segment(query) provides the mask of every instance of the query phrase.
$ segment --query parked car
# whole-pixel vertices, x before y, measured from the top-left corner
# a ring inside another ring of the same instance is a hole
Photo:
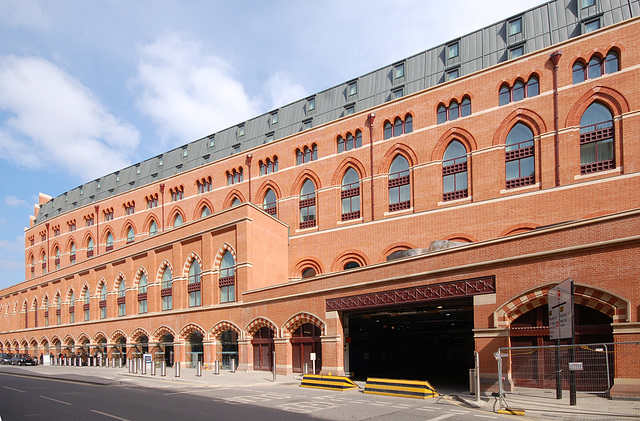
[[[25,365],[26,360],[26,356],[24,355],[18,354],[14,354],[11,359],[11,365]]]
[[[35,356],[26,355],[24,365],[29,365],[34,366],[38,365],[38,358]]]
[[[0,353],[0,364],[5,365],[11,364],[11,355],[7,353]]]

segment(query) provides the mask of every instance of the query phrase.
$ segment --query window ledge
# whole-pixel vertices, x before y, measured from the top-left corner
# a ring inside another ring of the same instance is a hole
[[[540,187],[540,182],[532,184],[530,184],[525,186],[514,188],[508,189],[504,189],[500,190],[500,194],[505,194],[514,192],[518,192],[525,191],[533,189],[539,189]]]
[[[295,230],[295,232],[296,234],[301,233],[306,233],[308,232],[319,231],[317,221],[316,219],[316,225],[312,227],[301,229],[299,228]]]
[[[346,225],[354,223],[361,223],[363,222],[363,218],[361,216],[360,218],[356,218],[344,221],[337,221],[337,225]]]
[[[622,174],[623,168],[624,167],[620,166],[613,169],[609,170],[600,171],[587,174],[582,174],[576,175],[574,176],[574,180],[579,180],[592,179],[592,178],[604,175],[618,175]]]
[[[395,216],[405,214],[413,213],[414,209],[415,208],[411,207],[409,208],[391,212],[384,212],[383,216],[387,217],[388,216]]]
[[[473,196],[469,196],[465,198],[455,199],[457,200],[440,201],[438,202],[438,206],[442,206],[446,205],[457,204],[471,203]]]

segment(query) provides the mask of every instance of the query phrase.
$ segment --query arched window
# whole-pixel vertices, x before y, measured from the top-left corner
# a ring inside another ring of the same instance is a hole
[[[301,150],[300,149],[296,149],[296,165],[299,165],[303,163],[303,155]]]
[[[167,265],[163,272],[161,290],[162,306],[162,310],[172,310],[172,285],[173,281],[171,269]]]
[[[85,288],[84,291],[84,302],[82,305],[82,310],[84,313],[84,320],[85,322],[91,318],[90,309],[92,308],[90,307],[91,301],[91,295],[89,292],[89,288]]]
[[[45,326],[49,326],[49,303],[48,296],[45,296],[43,301],[44,311],[45,322]],[[0,310],[1,312],[1,308],[0,306]]]
[[[72,264],[75,263],[76,259],[76,247],[74,243],[72,242],[71,241],[70,248],[70,261]]]
[[[209,216],[211,212],[210,211],[209,207],[205,205],[202,209],[200,216],[200,218],[203,218]]]
[[[220,296],[220,302],[222,303],[235,301],[235,260],[231,252],[227,250],[223,256],[220,265],[220,276],[219,280]]]
[[[355,148],[360,148],[362,145],[362,132],[359,130],[356,131],[355,140]]]
[[[465,117],[471,115],[471,101],[468,97],[464,97],[461,103],[460,109],[460,113],[461,117]]]
[[[505,85],[502,85],[499,91],[499,104],[500,106],[508,104],[511,100],[511,94],[509,86]]]
[[[346,143],[345,139],[341,136],[338,136],[337,143],[338,154],[339,153],[343,152],[348,149],[346,149]]]
[[[399,136],[403,134],[403,124],[402,120],[398,117],[397,117],[394,122],[394,136]]]
[[[100,299],[99,303],[100,313],[100,318],[104,320],[107,316],[107,289],[105,284],[103,283],[100,290]]]
[[[306,145],[304,148],[304,153],[303,158],[305,163],[311,162],[312,158],[312,151]]]
[[[152,237],[156,235],[158,231],[158,227],[156,222],[152,220],[149,227],[149,237]]]
[[[240,205],[242,203],[238,197],[234,197],[233,201],[232,199],[231,207],[235,207]]]
[[[389,211],[392,212],[410,208],[410,177],[409,164],[406,158],[401,155],[397,155],[392,162],[389,171],[388,181],[389,199]]]
[[[307,179],[302,186],[299,199],[300,221],[300,229],[310,228],[316,226],[316,203],[315,184],[309,179]]]
[[[345,264],[344,269],[344,270],[348,270],[360,267],[360,264],[354,261],[352,261]]]
[[[619,70],[619,61],[617,53],[613,51],[612,51],[607,54],[607,55],[605,59],[605,73],[608,74],[616,72]]]
[[[135,233],[132,227],[129,227],[127,230],[127,243],[131,243],[134,242],[135,238]]]
[[[596,56],[593,56],[589,62],[588,67],[587,74],[588,72],[588,78],[591,79],[599,77],[603,74],[602,69],[602,63],[601,59]]]
[[[43,252],[41,256],[42,268],[42,273],[45,274],[47,273],[47,258],[46,253]]]
[[[69,323],[74,323],[75,321],[75,295],[73,291],[71,289],[69,296]]]
[[[111,232],[110,231],[107,235],[106,244],[106,251],[109,251],[113,249],[114,240]]]
[[[522,81],[518,81],[513,85],[512,92],[512,100],[515,101],[519,101],[523,99],[524,99],[525,95],[524,85]]]
[[[535,180],[534,167],[534,146],[533,133],[527,126],[522,123],[517,123],[511,130],[508,135],[506,141],[505,153],[506,179],[506,189],[534,184]]]
[[[447,121],[447,111],[446,107],[442,104],[440,104],[437,109],[437,124],[439,124],[443,123]]]
[[[176,214],[176,215],[174,219],[173,225],[174,227],[178,227],[182,225],[183,223],[183,219],[180,213]]]
[[[56,294],[55,298],[56,314],[56,322],[59,326],[61,323],[61,298],[60,294]]]
[[[56,245],[54,252],[55,259],[54,262],[56,270],[60,269],[60,250]]]
[[[88,258],[93,256],[94,252],[94,243],[92,238],[90,237],[87,244],[87,256]]]
[[[277,218],[277,199],[276,195],[272,189],[268,189],[263,200],[263,210],[267,213]]]
[[[302,278],[308,278],[316,276],[317,274],[316,270],[313,268],[306,268],[302,273]]]
[[[572,72],[573,84],[579,83],[584,81],[586,79],[585,68],[584,64],[580,62],[576,62],[573,66],[572,68]]]
[[[354,148],[354,138],[352,134],[350,133],[347,134],[346,145],[346,150],[348,151]]]
[[[613,116],[610,110],[602,104],[598,102],[594,102],[586,110],[580,120],[580,144],[581,174],[585,174],[615,168],[614,155],[614,137]]]
[[[148,309],[147,296],[147,288],[148,282],[146,274],[142,271],[138,284],[138,298],[137,296],[138,304],[138,313],[141,314],[147,313]]]
[[[126,314],[126,292],[125,279],[121,279],[119,283],[118,290],[118,296],[117,300],[118,310],[118,316],[125,316]]]
[[[199,263],[197,259],[194,259],[190,267],[189,272],[188,294],[189,296],[189,307],[201,306],[201,268]]]
[[[451,121],[456,120],[459,116],[459,109],[457,101],[454,100],[453,99],[449,105],[448,116],[448,120]]]
[[[390,139],[392,137],[393,133],[393,127],[391,123],[392,122],[386,121],[384,124],[384,140]]]
[[[526,96],[529,97],[533,97],[539,95],[539,82],[537,77],[533,76],[532,76],[527,83],[527,89]]]
[[[35,276],[35,260],[33,256],[31,256],[30,263],[31,277],[34,278]]]
[[[460,141],[454,140],[449,145],[445,151],[443,158],[443,201],[453,200],[468,197],[467,174],[467,164],[466,149]]]
[[[360,192],[359,175],[353,168],[349,168],[342,179],[341,194],[342,211],[341,218],[342,221],[356,219],[360,218]]]

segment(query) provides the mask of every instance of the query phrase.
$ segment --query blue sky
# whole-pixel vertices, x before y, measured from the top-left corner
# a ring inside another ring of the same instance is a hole
[[[0,274],[0,289],[24,281],[24,231],[40,192],[54,197],[85,182],[340,83],[538,5],[541,0],[426,0],[232,1],[71,1],[0,0]]]

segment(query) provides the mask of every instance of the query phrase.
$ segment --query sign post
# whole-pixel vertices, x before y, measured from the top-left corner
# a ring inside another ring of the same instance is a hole
[[[574,316],[574,287],[572,278],[568,278],[555,287],[550,289],[548,293],[549,321],[549,329],[550,339],[556,341],[556,399],[562,399],[562,381],[560,351],[560,339],[569,339],[572,346],[575,341]],[[575,371],[570,371],[570,405],[576,405],[576,392]],[[571,346],[569,350],[570,354],[569,358],[572,363],[575,358],[575,348]]]

